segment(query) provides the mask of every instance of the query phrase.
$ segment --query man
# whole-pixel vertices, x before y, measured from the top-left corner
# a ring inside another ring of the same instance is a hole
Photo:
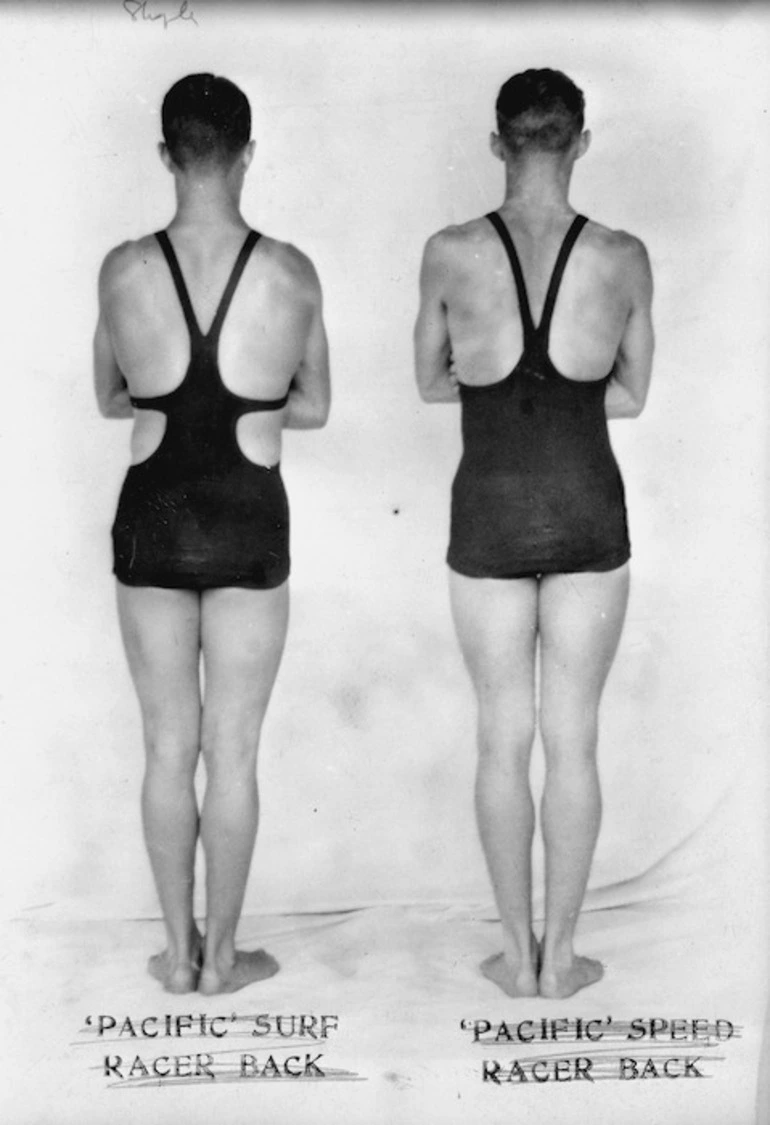
[[[265,951],[237,952],[234,944],[257,830],[256,758],[260,732],[284,646],[288,616],[288,508],[279,469],[282,428],[323,426],[331,398],[320,285],[311,262],[296,249],[250,230],[239,209],[243,180],[254,153],[249,103],[243,93],[227,79],[197,73],[177,81],[163,100],[161,159],[174,178],[177,208],[168,230],[121,245],[106,256],[99,281],[100,313],[94,346],[96,394],[101,411],[108,418],[133,418],[132,456],[113,529],[114,567],[123,640],[142,712],[147,761],[142,797],[144,832],[167,931],[167,950],[150,959],[149,970],[169,992],[230,992],[277,972],[277,964]],[[206,929],[202,938],[193,916],[193,871],[198,838],[206,855]],[[208,782],[199,812],[193,780],[202,755]]]
[[[599,827],[601,803],[596,763],[598,705],[620,636],[627,602],[629,546],[622,483],[607,437],[606,417],[637,417],[646,399],[652,363],[651,276],[646,252],[640,240],[577,216],[567,197],[573,166],[589,147],[582,92],[561,72],[543,69],[516,74],[500,89],[492,151],[505,165],[506,193],[498,213],[438,232],[426,244],[421,275],[421,304],[415,332],[417,383],[425,402],[462,402],[464,454],[452,489],[452,525],[448,557],[453,617],[478,702],[477,818],[503,928],[503,952],[484,961],[482,972],[511,996],[565,997],[601,978],[601,963],[575,954],[573,940]],[[545,928],[541,946],[532,933],[531,854],[535,815],[529,781],[530,755],[538,718],[547,764],[541,813],[546,856]],[[536,699],[536,659],[539,651],[539,694]]]

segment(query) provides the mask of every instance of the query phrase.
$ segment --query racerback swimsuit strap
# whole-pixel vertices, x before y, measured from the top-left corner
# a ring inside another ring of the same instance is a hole
[[[546,350],[548,345],[551,321],[558,293],[566,265],[577,238],[588,220],[586,216],[576,215],[562,243],[556,262],[547,293],[540,322],[537,329]]]
[[[534,337],[538,337],[543,347],[547,349],[551,320],[564,271],[571,252],[576,240],[587,221],[587,216],[577,215],[567,231],[558,254],[547,292],[540,323],[535,328],[531,313],[524,277],[516,249],[507,227],[497,211],[486,216],[497,232],[507,253],[515,281],[518,297],[524,337],[525,348]]]
[[[492,212],[486,216],[497,232],[507,253],[515,281],[517,291],[525,345],[525,347],[536,331],[533,322],[524,277],[515,247],[507,227],[498,212]]]
[[[196,337],[201,340],[216,341],[238,284],[252,250],[261,236],[258,232],[250,230],[242,246],[232,270],[227,284],[208,332],[204,335],[200,330],[177,257],[167,233],[163,231],[156,232],[155,236],[163,252],[169,267],[191,337]]]
[[[213,370],[221,384],[216,355],[220,331],[234,294],[252,250],[262,235],[250,229],[238,254],[208,333],[204,335],[199,327],[179,263],[169,237],[165,231],[156,232],[155,236],[167,261],[191,338],[191,356],[187,375],[175,389],[162,395],[145,397],[131,396],[132,404],[140,408],[154,408],[169,413],[169,401],[187,393],[189,389],[189,378],[192,372],[204,370],[213,363]],[[280,409],[288,403],[289,391],[279,399],[267,400],[246,398],[228,393],[245,404],[243,412],[267,411]]]
[[[251,230],[247,235],[234,266],[213,321],[206,338],[217,339],[234,294],[252,251],[260,237],[259,233]]]

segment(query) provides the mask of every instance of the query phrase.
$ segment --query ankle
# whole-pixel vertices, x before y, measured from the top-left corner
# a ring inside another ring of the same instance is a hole
[[[207,940],[205,944],[203,964],[206,968],[215,970],[220,973],[230,970],[234,965],[236,958],[235,944],[230,940],[221,940],[217,942],[211,942]]]
[[[542,959],[544,964],[553,968],[568,967],[573,963],[575,955],[571,936],[557,938],[552,940],[546,935],[543,940],[542,951]]]
[[[167,951],[169,958],[173,961],[181,964],[193,961],[199,956],[201,943],[200,935],[194,923],[188,933],[179,934],[167,932]]]
[[[505,959],[510,965],[528,964],[532,959],[536,948],[536,940],[532,933],[520,933],[513,934],[503,933],[503,951]]]

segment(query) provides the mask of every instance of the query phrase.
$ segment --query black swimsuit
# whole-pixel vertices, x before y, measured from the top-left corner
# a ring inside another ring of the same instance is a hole
[[[562,572],[613,570],[630,558],[623,484],[609,441],[604,402],[608,377],[593,381],[579,381],[561,376],[548,356],[549,330],[560,283],[570,252],[587,218],[576,216],[563,242],[551,279],[540,324],[534,327],[521,266],[510,234],[497,212],[487,215],[505,246],[515,279],[524,338],[523,354],[512,372],[500,381],[484,386],[461,385],[463,455],[453,484],[450,543],[447,560],[454,571],[470,577],[515,578]]]
[[[148,459],[129,468],[120,496],[113,529],[114,573],[123,584],[196,589],[229,585],[262,589],[280,586],[289,574],[289,511],[279,466],[259,466],[246,458],[237,444],[236,423],[244,413],[282,409],[289,397],[265,401],[240,396],[225,388],[218,367],[218,344],[222,326],[237,285],[260,234],[250,231],[238,256],[208,334],[201,334],[174,250],[165,231],[156,234],[171,271],[190,335],[190,363],[181,384],[168,394],[130,400],[135,407],[162,411],[166,416],[166,429],[159,447]]]

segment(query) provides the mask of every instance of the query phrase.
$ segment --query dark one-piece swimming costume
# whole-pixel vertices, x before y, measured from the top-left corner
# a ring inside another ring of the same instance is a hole
[[[148,459],[130,467],[123,485],[112,530],[115,576],[126,585],[194,589],[229,586],[263,589],[279,586],[289,574],[289,511],[279,466],[267,467],[254,464],[243,455],[236,440],[236,421],[246,413],[281,409],[289,396],[276,400],[255,400],[238,395],[225,388],[218,368],[218,344],[222,326],[236,288],[259,234],[250,230],[238,256],[208,334],[201,333],[173,247],[165,231],[156,234],[172,275],[190,335],[190,362],[182,382],[170,393],[154,397],[130,398],[135,407],[162,411],[166,416],[166,429],[159,447]]]
[[[497,212],[487,216],[499,235],[508,254],[516,286],[524,339],[523,354],[510,375],[488,386],[461,385],[463,454],[452,488],[451,529],[447,561],[453,570],[466,576],[484,578],[518,578],[549,573],[610,570],[625,563],[630,555],[623,484],[609,441],[604,402],[608,377],[594,381],[578,381],[561,376],[550,360],[548,350],[550,324],[566,262],[587,218],[576,216],[560,248],[539,325],[534,327],[521,265],[508,229]]]

